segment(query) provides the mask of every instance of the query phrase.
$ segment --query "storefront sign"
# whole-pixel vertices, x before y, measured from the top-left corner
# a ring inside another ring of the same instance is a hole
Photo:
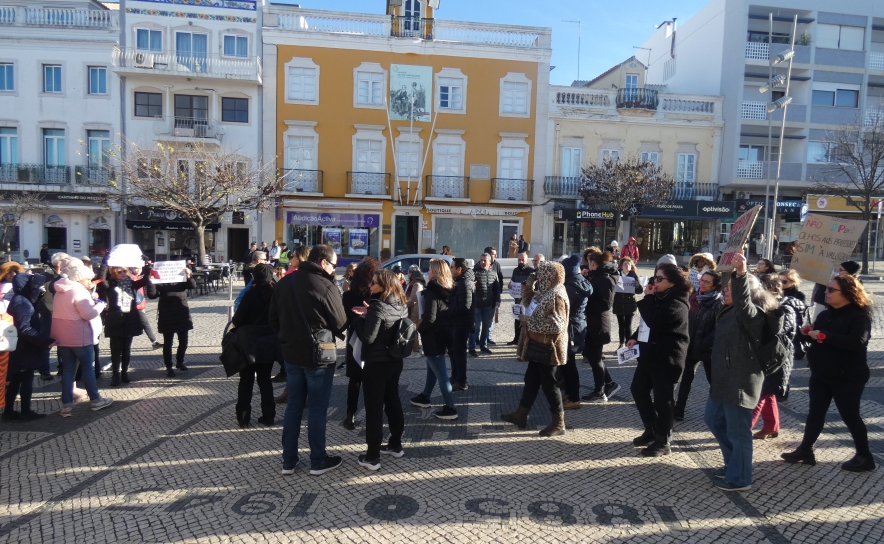
[[[433,68],[429,66],[390,64],[390,119],[397,120],[431,121],[432,108],[433,74]]]
[[[667,217],[690,218],[732,218],[735,212],[735,202],[731,201],[705,201],[677,200],[662,204],[659,206],[644,206],[640,216],[647,217]]]
[[[465,215],[469,215],[474,217],[479,216],[516,216],[529,210],[519,209],[489,208],[457,207],[445,206],[436,206],[426,205],[425,208],[427,213],[440,214]]]
[[[734,269],[732,262],[736,254],[741,254],[750,234],[761,209],[761,206],[756,206],[744,213],[735,221],[731,229],[727,244],[723,250],[719,265],[716,270],[720,272],[728,272]]]
[[[784,200],[776,202],[776,214],[785,216],[782,218],[787,221],[798,221],[800,217],[801,208],[804,203],[801,201]],[[743,213],[748,210],[757,205],[765,206],[765,199],[739,199],[735,201],[737,213]]]
[[[375,228],[380,226],[380,216],[372,214],[354,214],[311,211],[291,211],[287,213],[287,224],[304,225],[310,225],[342,227],[364,227]]]
[[[812,213],[807,215],[806,219],[799,234],[796,250],[791,261],[791,268],[799,272],[802,278],[825,285],[829,280],[836,264],[849,260],[867,224],[866,221],[843,219],[826,215]]]
[[[73,202],[96,203],[107,204],[108,200],[106,195],[91,193],[78,193],[56,192],[41,192],[37,193],[42,196],[44,201],[55,202]]]
[[[574,221],[589,220],[615,220],[615,214],[613,211],[599,210],[567,209],[561,209],[559,210],[555,210],[555,215],[557,219]]]
[[[861,210],[849,202],[846,197],[838,196],[814,195],[808,195],[807,199],[808,209],[809,212],[827,212],[850,213],[861,213]],[[884,200],[880,197],[873,197],[871,200],[871,211],[875,211],[880,201]],[[851,200],[862,206],[863,197],[857,196],[850,196]]]

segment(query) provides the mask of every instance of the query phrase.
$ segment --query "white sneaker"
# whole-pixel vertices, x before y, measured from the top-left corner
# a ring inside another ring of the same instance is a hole
[[[96,401],[92,402],[91,407],[92,411],[98,411],[109,406],[113,403],[113,399],[108,397],[104,397]]]
[[[74,402],[80,402],[89,397],[86,390],[74,387],[73,392],[73,398]]]
[[[107,371],[111,369],[112,368],[112,364],[111,362],[107,362],[101,365],[101,370],[103,371]]]

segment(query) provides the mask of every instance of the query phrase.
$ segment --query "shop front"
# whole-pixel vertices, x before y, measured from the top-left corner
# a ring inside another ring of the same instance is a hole
[[[338,262],[341,267],[350,262],[358,261],[367,256],[380,257],[380,248],[381,212],[357,211],[335,212],[320,210],[304,210],[292,211],[285,211],[284,241],[291,247],[301,245],[312,246],[318,244],[325,244],[331,246],[339,256]]]
[[[608,246],[612,240],[616,239],[616,227],[615,212],[606,210],[568,209],[554,209],[553,248],[552,256],[556,257],[567,254],[581,253],[585,248],[593,246],[604,248]]]
[[[155,261],[197,259],[199,254],[199,246],[195,228],[186,216],[178,212],[154,207],[134,206],[128,208],[126,226],[130,230],[131,242],[140,246],[145,255]],[[216,237],[221,224],[216,222],[207,226],[205,230],[205,252],[213,260],[217,260],[221,257],[216,254]]]
[[[719,234],[721,222],[732,222],[735,214],[735,201],[673,201],[657,206],[645,206],[641,211],[641,215],[635,218],[634,236],[639,247],[642,261],[655,261],[665,254],[672,254],[678,257],[688,258],[696,253],[707,252],[715,255],[719,247]]]
[[[432,246],[424,244],[425,249],[431,248],[437,253],[441,253],[443,246],[449,246],[455,256],[460,256],[477,260],[486,247],[491,246],[497,247],[499,258],[507,257],[508,242],[513,235],[525,235],[526,240],[530,241],[525,222],[530,216],[530,208],[509,208],[454,206],[442,206],[426,205],[425,210],[429,218],[425,220],[423,237],[432,241]]]
[[[775,253],[775,260],[779,261],[776,256],[781,255],[783,246],[797,239],[802,226],[801,219],[804,202],[800,200],[779,200],[776,204],[776,211],[772,218],[774,223],[773,233],[776,237],[777,246]],[[737,199],[736,203],[738,216],[743,213],[758,205],[765,206],[765,199]],[[756,246],[760,234],[764,232],[764,217],[763,212],[756,221],[749,241],[756,241]],[[750,243],[750,253],[752,248]]]

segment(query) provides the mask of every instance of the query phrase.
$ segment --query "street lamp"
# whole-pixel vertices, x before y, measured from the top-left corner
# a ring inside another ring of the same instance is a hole
[[[577,80],[580,81],[580,61],[581,39],[581,34],[582,24],[580,20],[562,20],[562,22],[570,23],[574,23],[578,24],[578,39],[577,62]]]

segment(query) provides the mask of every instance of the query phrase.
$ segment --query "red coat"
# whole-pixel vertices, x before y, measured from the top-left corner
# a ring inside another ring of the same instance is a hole
[[[630,238],[628,244],[621,250],[620,257],[630,257],[634,262],[638,263],[639,257],[639,250],[634,238]]]

